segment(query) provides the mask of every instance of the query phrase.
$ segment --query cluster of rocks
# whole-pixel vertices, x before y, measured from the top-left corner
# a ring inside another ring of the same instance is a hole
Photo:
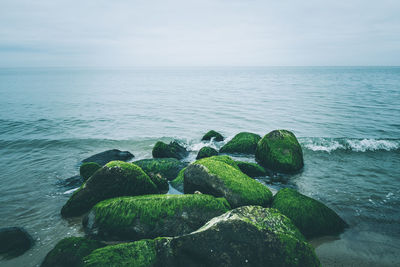
[[[121,160],[103,161],[86,161],[81,165],[80,172],[84,182],[62,208],[61,214],[64,218],[82,216],[82,224],[87,236],[64,238],[51,250],[43,261],[42,266],[244,266],[321,266],[313,248],[308,244],[307,239],[325,235],[338,235],[347,225],[335,212],[320,202],[288,188],[281,189],[274,197],[269,188],[252,178],[267,175],[270,171],[289,173],[300,171],[303,166],[302,150],[294,134],[285,130],[276,130],[262,137],[253,133],[241,132],[219,149],[202,148],[195,161],[189,164],[182,161],[189,153],[183,145],[176,141],[169,143],[157,142],[152,150],[153,159],[138,160],[130,163]],[[254,154],[256,163],[236,161],[227,155],[219,154]],[[210,142],[221,142],[225,137],[214,131],[210,131],[201,139]],[[169,184],[184,193],[179,195],[167,194]]]

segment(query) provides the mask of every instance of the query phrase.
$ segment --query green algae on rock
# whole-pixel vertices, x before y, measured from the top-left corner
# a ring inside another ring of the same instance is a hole
[[[219,152],[221,153],[246,154],[254,154],[256,150],[257,144],[261,138],[259,135],[253,133],[245,132],[241,132],[233,137],[233,139],[231,140],[222,147]]]
[[[236,163],[242,172],[249,176],[250,177],[254,178],[256,177],[267,176],[268,174],[266,170],[261,166],[255,163],[240,161],[236,161]]]
[[[181,145],[176,141],[173,141],[168,144],[165,143],[161,141],[158,141],[154,146],[152,152],[153,157],[156,158],[175,158],[179,160],[185,158],[189,153],[186,149],[186,148]]]
[[[184,172],[184,193],[194,193],[195,191],[199,191],[205,194],[209,194],[218,197],[225,197],[232,207],[237,207],[247,205],[258,205],[266,207],[272,202],[272,192],[265,186],[241,172],[234,161],[228,157],[222,158],[218,156],[201,159],[189,165]],[[223,161],[228,161],[233,161],[233,166],[226,163]]]
[[[84,181],[85,181],[91,176],[99,169],[102,167],[102,166],[95,162],[84,162],[80,167],[80,174]]]
[[[99,241],[89,239],[81,237],[69,237],[61,240],[57,244],[47,255],[41,265],[41,267],[79,267],[83,266],[83,258],[90,254],[93,250],[104,247],[106,245]]]
[[[218,141],[223,141],[224,139],[224,137],[219,133],[213,130],[211,130],[205,134],[202,138],[201,140],[204,141],[208,141],[212,139],[213,138],[215,139],[213,140],[220,142]]]
[[[308,238],[316,237],[326,235],[336,235],[343,231],[347,226],[346,222],[337,215],[334,211],[323,204],[323,203],[301,194],[294,189],[284,188],[279,191],[274,197],[272,206],[291,219],[292,221],[304,235]]]
[[[164,178],[168,180],[172,180],[176,178],[178,174],[183,168],[187,166],[187,164],[182,162],[175,158],[157,158],[155,159],[146,159],[140,160],[133,162],[135,164],[142,168],[142,169],[145,173],[149,175],[152,174],[159,174]]]
[[[149,194],[155,194],[159,192],[158,188],[151,180],[147,174],[145,174],[141,168],[134,164],[121,161],[113,161],[108,163],[87,180],[70,198],[61,210],[61,215],[65,217],[79,216],[90,210],[98,202],[106,199],[121,196],[131,196]]]
[[[202,147],[199,151],[197,155],[196,159],[200,159],[204,158],[218,155],[218,151],[211,147]]]
[[[255,156],[258,163],[263,166],[274,171],[285,173],[290,173],[298,171],[303,168],[304,164],[303,159],[303,155],[301,147],[297,139],[293,133],[289,131],[285,130],[274,130],[263,137],[261,141],[258,143],[256,152]]]
[[[170,182],[171,186],[175,188],[177,190],[181,192],[185,191],[184,190],[184,172],[186,169],[186,167],[180,171],[175,179]]]
[[[212,218],[222,214],[230,209],[228,202],[223,198],[216,198],[212,196],[203,194],[195,194],[191,195],[151,195],[132,197],[123,197],[105,200],[95,205],[91,211],[84,219],[84,224],[86,231],[89,235],[98,237],[104,240],[137,240],[145,238],[154,238],[160,236],[175,236],[189,233],[199,228]]]

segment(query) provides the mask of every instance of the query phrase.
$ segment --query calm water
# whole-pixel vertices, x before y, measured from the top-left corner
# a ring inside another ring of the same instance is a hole
[[[151,157],[151,149],[156,140],[177,138],[186,143],[193,152],[187,160],[191,160],[203,144],[198,141],[207,130],[214,129],[229,137],[241,131],[250,131],[263,135],[274,129],[291,129],[299,138],[305,155],[305,167],[302,173],[285,178],[289,182],[270,184],[267,178],[262,181],[275,191],[283,186],[295,187],[301,192],[322,201],[332,208],[350,224],[350,228],[336,239],[328,238],[312,241],[323,264],[327,266],[394,266],[400,264],[400,125],[400,68],[391,67],[369,68],[206,68],[170,69],[0,69],[0,227],[23,226],[36,238],[36,245],[21,257],[7,261],[0,261],[0,266],[37,266],[58,240],[70,235],[82,235],[80,220],[62,220],[59,211],[70,195],[57,182],[77,174],[80,161],[93,154],[112,148],[131,151],[137,159]]]

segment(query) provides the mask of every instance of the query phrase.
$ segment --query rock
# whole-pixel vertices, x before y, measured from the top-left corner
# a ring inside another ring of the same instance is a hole
[[[236,161],[237,164],[241,171],[247,175],[253,178],[257,177],[266,176],[268,175],[267,171],[261,166],[255,163],[239,161]]]
[[[24,228],[18,227],[7,227],[3,228],[0,228],[0,255],[7,259],[17,257],[23,254],[33,246],[34,242],[33,238],[30,235]]]
[[[176,141],[171,142],[168,144],[163,143],[165,142],[158,141],[154,146],[152,152],[153,157],[156,158],[175,158],[179,160],[185,158],[189,153],[186,149],[186,148],[181,145]]]
[[[263,137],[261,141],[258,143],[255,157],[257,162],[264,167],[272,170],[277,172],[286,173],[290,173],[298,171],[304,167],[303,159],[303,155],[301,147],[297,139],[293,133],[289,131],[285,130],[274,130]]]
[[[220,157],[211,157],[198,160],[188,166],[184,172],[184,193],[192,193],[198,190],[205,194],[209,194],[218,197],[225,197],[231,206],[232,207],[237,207],[247,205],[258,205],[266,207],[272,202],[272,193],[268,188],[257,181],[249,177],[236,168],[222,161]],[[214,158],[219,158],[218,161]]]
[[[197,156],[196,159],[198,159],[214,156],[218,155],[218,151],[211,147],[202,147],[199,151]]]
[[[105,246],[105,244],[99,241],[89,239],[82,237],[69,237],[61,240],[57,244],[47,255],[40,267],[77,267],[83,265],[83,258],[87,256],[94,250]]]
[[[140,167],[134,164],[121,161],[113,161],[108,163],[87,180],[70,198],[61,210],[61,216],[66,217],[79,216],[90,210],[94,205],[100,201],[110,198],[122,196],[131,196],[149,194],[154,194],[159,192],[156,186]]]
[[[169,189],[169,185],[167,180],[160,175],[159,173],[155,174],[153,173],[149,173],[148,175],[152,182],[156,185],[159,194],[164,194],[168,193]]]
[[[57,181],[57,185],[63,187],[64,187],[67,189],[73,189],[79,187],[83,184],[84,180],[83,179],[80,175],[78,175],[66,179]]]
[[[83,179],[85,181],[91,176],[99,169],[102,168],[100,167],[102,166],[95,162],[84,162],[80,167],[80,175]]]
[[[211,130],[205,134],[202,138],[201,140],[204,141],[208,141],[213,139],[211,138],[215,138],[212,140],[219,141],[217,142],[222,141],[224,140],[224,137],[219,133],[213,130]]]
[[[164,178],[168,180],[172,180],[176,178],[178,174],[183,168],[187,166],[187,164],[182,162],[175,158],[158,158],[154,159],[146,159],[135,161],[134,163],[143,169],[143,171],[149,175],[151,173],[155,174],[159,174]]]
[[[295,224],[305,237],[309,238],[327,235],[336,235],[343,231],[348,225],[331,209],[326,206],[322,203],[309,197],[305,196],[290,188],[283,188],[274,197],[272,206],[291,219],[294,224]]]
[[[189,233],[199,228],[212,218],[221,215],[230,209],[228,202],[223,198],[214,198],[213,196],[196,194],[197,195],[151,195],[132,197],[123,197],[106,200],[98,203],[84,219],[84,225],[87,233],[92,236],[105,240],[112,241],[137,240],[147,238],[153,238],[161,236],[175,236]]]
[[[126,161],[134,157],[134,155],[128,151],[121,151],[117,149],[111,149],[113,150],[108,150],[94,155],[90,157],[83,160],[82,161],[83,163],[88,162],[95,162],[102,166],[111,161],[114,161],[118,160],[122,161]]]
[[[242,132],[234,136],[234,138],[227,143],[221,148],[219,152],[222,153],[231,153],[236,154],[234,153],[243,154],[254,154],[256,150],[257,144],[261,138],[259,135],[252,133],[244,132]]]

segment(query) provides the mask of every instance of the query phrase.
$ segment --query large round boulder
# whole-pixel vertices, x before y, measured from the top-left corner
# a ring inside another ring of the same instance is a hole
[[[168,180],[172,180],[176,178],[178,174],[183,168],[187,166],[187,164],[182,162],[175,158],[156,158],[154,159],[146,159],[135,161],[134,164],[135,164],[142,168],[142,169],[145,173],[149,175],[154,174],[158,174],[162,177]]]
[[[141,168],[134,164],[121,161],[113,161],[108,163],[93,175],[76,191],[74,193],[63,207],[61,211],[62,216],[66,217],[79,216],[90,210],[96,203],[106,199],[121,196],[131,196],[149,194],[155,194],[159,192],[158,188],[149,177]]]
[[[256,150],[257,144],[261,138],[259,135],[253,133],[245,132],[241,132],[233,137],[233,139],[232,139],[221,148],[219,152],[221,153],[236,154],[254,154]]]
[[[228,202],[223,198],[216,198],[212,196],[203,194],[189,194],[187,195],[151,195],[132,197],[124,197],[111,199],[103,201],[94,206],[90,213],[83,220],[86,232],[90,235],[105,240],[113,241],[122,240],[137,240],[145,238],[153,238],[161,236],[175,236],[189,233],[199,228],[212,218],[221,215],[230,209]]]
[[[82,161],[83,163],[88,162],[95,162],[102,166],[111,161],[115,161],[117,160],[122,161],[126,161],[134,157],[134,155],[128,151],[121,151],[117,149],[111,149],[113,150],[108,150],[94,155],[90,157],[83,160]]]
[[[258,205],[266,207],[272,202],[272,192],[265,186],[241,172],[235,163],[233,163],[235,167],[226,163],[218,156],[207,158],[201,159],[189,165],[184,172],[184,193],[194,193],[195,191],[199,191],[205,194],[209,194],[218,197],[225,197],[232,207],[237,207],[247,205]]]
[[[258,144],[255,156],[257,162],[261,165],[269,169],[277,172],[286,173],[290,173],[298,171],[304,167],[303,159],[303,155],[301,147],[297,139],[293,133],[289,131],[285,130],[274,130],[263,137]]]
[[[197,155],[196,159],[200,159],[204,158],[218,155],[218,151],[211,147],[202,147],[199,151]]]
[[[102,166],[95,162],[84,162],[80,167],[80,175],[83,179],[84,181],[88,180],[88,178],[92,176],[96,171],[102,167]]]
[[[267,176],[268,174],[266,170],[261,166],[255,163],[240,161],[236,161],[236,163],[242,172],[249,176],[250,177],[254,178],[256,177]]]
[[[173,141],[168,144],[165,143],[161,141],[158,141],[154,146],[152,152],[153,157],[156,158],[175,158],[179,160],[185,158],[189,153],[186,149],[185,147],[184,147],[176,141]]]
[[[219,133],[213,130],[211,130],[205,134],[202,138],[201,140],[204,141],[208,141],[214,139],[212,140],[218,141],[216,142],[223,141],[224,139],[224,137]]]
[[[331,209],[322,203],[307,196],[301,194],[293,189],[285,188],[278,191],[274,198],[272,206],[291,219],[292,221],[305,236],[309,238],[327,235],[335,235],[343,231],[347,226],[346,222],[342,219]]]
[[[63,239],[57,243],[55,247],[47,254],[44,260],[41,265],[41,267],[78,267],[83,266],[83,258],[89,255],[93,250],[104,247],[106,245],[102,242],[98,241],[89,239],[82,237],[69,237]]]
[[[31,248],[34,243],[34,240],[26,230],[20,227],[7,227],[3,228],[0,228],[0,255],[6,258],[11,258],[16,257],[21,255]]]

